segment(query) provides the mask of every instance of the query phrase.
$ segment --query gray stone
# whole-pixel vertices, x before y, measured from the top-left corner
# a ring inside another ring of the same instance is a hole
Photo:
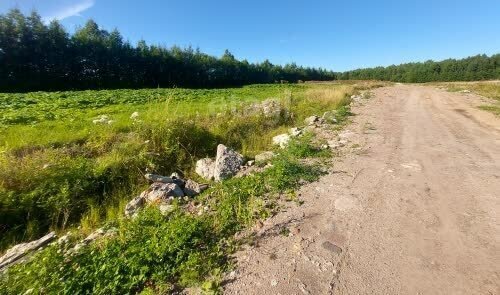
[[[212,180],[214,176],[215,161],[213,159],[209,158],[205,158],[198,160],[196,163],[195,172],[199,175],[205,179],[210,180]]]
[[[55,232],[52,232],[39,239],[31,242],[26,243],[22,243],[14,246],[5,252],[5,253],[0,259],[0,271],[7,269],[11,265],[19,262],[29,254],[47,245],[51,242],[56,238]]]
[[[186,196],[193,197],[199,194],[208,188],[208,185],[206,184],[200,184],[192,180],[187,180],[184,189],[184,193]]]
[[[174,183],[165,183],[155,182],[150,186],[148,190],[145,191],[140,195],[145,198],[148,203],[170,203],[174,197],[175,198],[183,197],[184,193],[180,186]]]
[[[169,183],[173,183],[174,182],[172,178],[160,175],[152,174],[149,173],[145,175],[145,178],[153,182]]]
[[[220,181],[231,177],[235,175],[239,171],[240,167],[244,162],[243,156],[231,149],[221,144],[219,144],[217,148],[217,153],[213,175],[215,181]]]
[[[288,144],[291,138],[290,135],[285,133],[286,134],[281,134],[273,137],[272,141],[274,145],[278,145],[282,148],[285,148]]]
[[[276,156],[274,152],[270,151],[265,151],[255,156],[255,161],[258,162],[266,162],[270,160],[274,157]]]
[[[128,217],[134,216],[141,208],[143,208],[146,203],[146,198],[141,195],[142,196],[138,196],[133,199],[126,205],[125,210],[125,215]]]

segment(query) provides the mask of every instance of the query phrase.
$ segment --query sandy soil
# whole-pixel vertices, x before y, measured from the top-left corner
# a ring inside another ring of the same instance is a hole
[[[246,247],[236,254],[237,269],[228,276],[224,291],[227,294],[500,294],[500,120],[491,114],[474,107],[484,100],[472,94],[450,93],[432,87],[397,85],[374,90],[375,97],[354,108],[354,122],[346,128],[351,131],[348,145],[335,163],[330,173],[317,182],[304,186],[300,192],[301,205],[289,205],[285,211],[264,222],[255,245]]]

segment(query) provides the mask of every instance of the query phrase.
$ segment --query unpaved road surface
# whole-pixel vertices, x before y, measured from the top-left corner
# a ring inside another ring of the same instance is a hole
[[[349,142],[329,174],[301,189],[300,199],[305,202],[301,205],[291,204],[281,213],[264,222],[254,245],[246,247],[235,255],[237,269],[228,276],[224,290],[225,294],[500,294],[500,120],[489,113],[474,108],[482,99],[472,94],[449,93],[432,87],[400,85],[373,90],[374,97],[353,108],[355,115],[347,133]]]

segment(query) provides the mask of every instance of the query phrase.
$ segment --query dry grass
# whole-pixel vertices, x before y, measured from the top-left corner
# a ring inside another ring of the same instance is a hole
[[[335,106],[335,108],[348,104],[350,100],[348,93],[352,93],[353,89],[353,86],[347,85],[341,85],[336,87],[324,88],[318,88],[308,89],[305,94],[309,101],[309,102],[318,103],[316,104]]]
[[[440,83],[435,83],[432,85],[444,86],[447,90],[452,92],[456,92],[464,90],[468,90],[485,97],[497,100],[491,103],[493,104],[483,105],[478,108],[492,112],[498,116],[500,116],[500,81],[485,81],[483,82],[462,82]]]

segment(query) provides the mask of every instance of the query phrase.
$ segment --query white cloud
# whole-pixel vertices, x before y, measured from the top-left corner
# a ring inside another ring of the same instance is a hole
[[[81,16],[80,13],[94,6],[95,2],[94,0],[82,0],[68,6],[62,7],[61,8],[56,10],[49,15],[44,17],[44,21],[48,23],[49,22],[53,20],[62,20],[69,17],[74,16]]]

